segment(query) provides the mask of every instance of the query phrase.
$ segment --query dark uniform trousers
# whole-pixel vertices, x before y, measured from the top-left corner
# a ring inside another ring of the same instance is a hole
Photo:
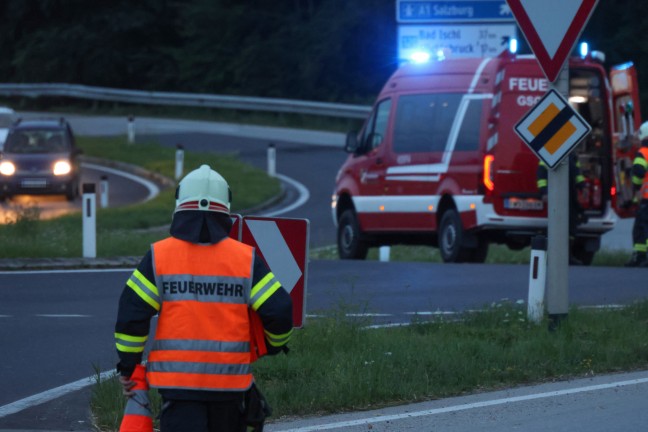
[[[160,432],[245,432],[246,428],[243,415],[244,405],[244,398],[220,401],[164,400],[160,421]]]

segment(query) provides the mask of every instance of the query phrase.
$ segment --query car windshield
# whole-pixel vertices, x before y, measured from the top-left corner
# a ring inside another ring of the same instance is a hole
[[[69,144],[66,140],[63,131],[59,130],[19,130],[10,134],[5,145],[4,151],[8,153],[23,154],[46,153],[57,153],[69,150]]]

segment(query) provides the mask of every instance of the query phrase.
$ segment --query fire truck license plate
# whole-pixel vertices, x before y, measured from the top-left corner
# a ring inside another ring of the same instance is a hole
[[[534,210],[539,211],[543,210],[544,206],[542,201],[537,199],[531,198],[524,198],[526,199],[512,197],[514,198],[506,198],[504,201],[504,208],[508,209],[517,210]]]

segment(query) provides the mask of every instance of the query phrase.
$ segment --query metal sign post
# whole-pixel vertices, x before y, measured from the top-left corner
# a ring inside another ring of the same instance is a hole
[[[546,303],[550,329],[555,329],[568,314],[568,275],[569,253],[569,213],[570,209],[569,200],[569,157],[565,157],[555,168],[548,170],[548,239],[547,262],[548,268],[552,270],[547,273],[546,284]],[[568,66],[563,66],[558,78],[552,85],[555,90],[567,98],[569,93]]]
[[[549,168],[548,175],[548,234],[546,292],[547,311],[550,319],[549,330],[555,330],[568,312],[569,219],[570,205],[570,186],[569,160],[566,156],[591,129],[569,106],[567,99],[569,95],[569,76],[567,58],[599,0],[546,0],[542,2],[527,0],[506,0],[521,30],[535,55],[542,70],[552,84],[549,93],[514,127],[517,133]]]

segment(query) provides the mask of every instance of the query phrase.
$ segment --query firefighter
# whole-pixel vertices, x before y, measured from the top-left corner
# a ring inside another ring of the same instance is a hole
[[[285,351],[293,330],[291,298],[253,248],[228,237],[232,224],[230,213],[231,192],[225,179],[206,164],[183,177],[176,191],[176,205],[170,229],[171,236],[152,245],[126,283],[120,298],[115,332],[116,346],[120,361],[117,366],[125,396],[129,396],[134,383],[129,379],[136,365],[140,364],[148,337],[151,318],[158,313],[156,334],[147,360],[147,379],[150,387],[158,389],[163,401],[160,422],[162,432],[189,431],[219,432],[242,431],[247,427],[244,416],[255,417],[244,410],[251,393],[257,394],[251,370],[252,348],[255,330],[250,325],[250,314],[253,310],[260,319],[268,355]]]
[[[647,256],[648,246],[648,122],[644,122],[639,128],[637,136],[641,143],[633,162],[632,171],[632,176],[633,190],[635,194],[634,202],[639,204],[636,214],[632,232],[633,242],[633,253],[631,259],[625,265],[629,267],[648,267],[648,260]]]
[[[570,252],[569,263],[572,265],[582,265],[582,262],[571,253],[571,251],[576,234],[577,226],[587,222],[587,218],[582,207],[578,201],[578,190],[582,189],[585,185],[585,178],[582,174],[580,164],[576,156],[572,154],[568,155],[569,166],[569,222]],[[537,170],[537,186],[542,198],[543,202],[547,203],[548,177],[548,172],[547,165],[540,159]]]

